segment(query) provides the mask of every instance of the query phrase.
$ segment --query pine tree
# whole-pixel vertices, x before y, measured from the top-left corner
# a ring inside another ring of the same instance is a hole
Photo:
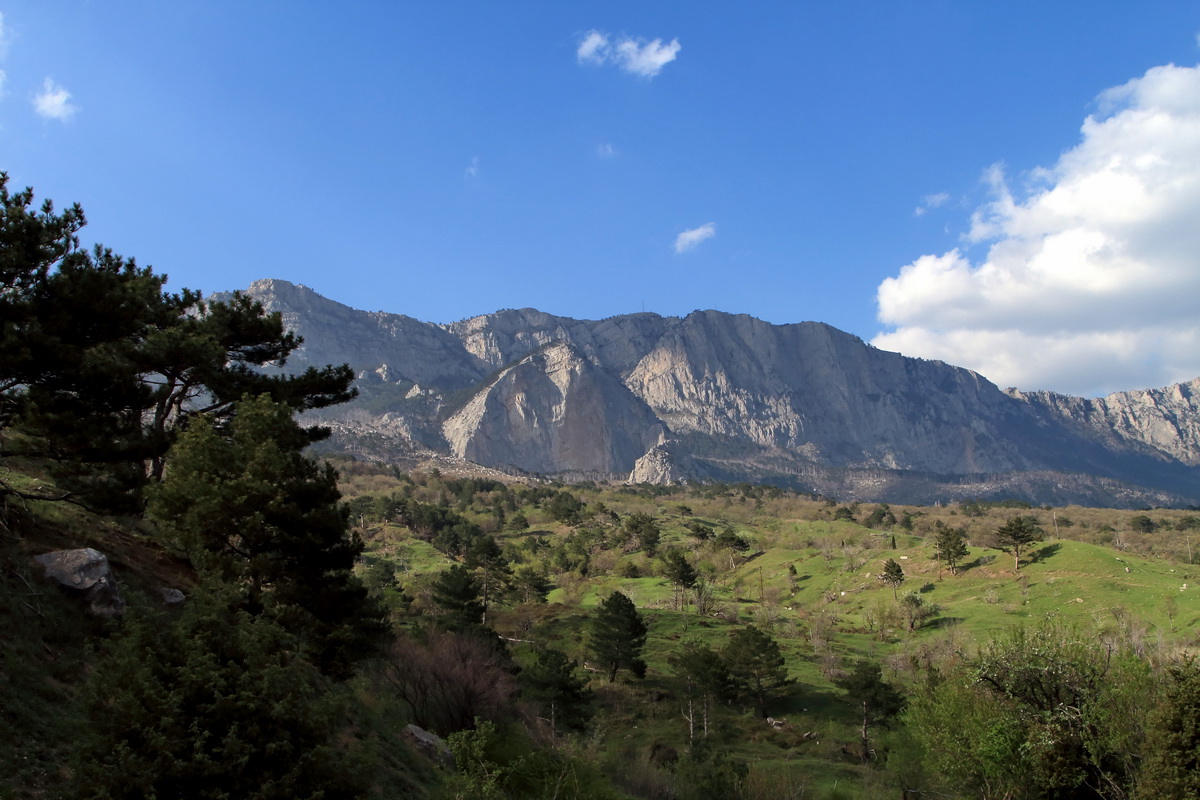
[[[494,538],[485,534],[481,534],[470,540],[466,548],[466,566],[476,572],[480,594],[479,598],[482,608],[482,623],[487,625],[487,612],[490,606],[504,596],[512,586],[513,577],[510,562]]]
[[[435,604],[442,612],[439,622],[446,630],[461,631],[473,630],[482,624],[484,609],[480,597],[479,582],[471,571],[463,565],[456,564],[438,574],[433,584],[433,599]]]
[[[619,669],[627,669],[639,678],[644,677],[646,665],[641,656],[646,640],[648,628],[631,600],[621,592],[615,591],[600,604],[592,619],[590,648],[593,656],[607,671],[609,682],[614,682]]]
[[[952,576],[956,574],[958,564],[969,555],[969,550],[964,540],[965,534],[962,528],[943,527],[938,530],[935,540],[935,552],[940,562],[944,561],[951,570]]]
[[[697,574],[682,552],[673,548],[663,557],[663,574],[672,584],[674,592],[674,609],[679,610],[681,605],[686,605],[686,591],[696,586]]]
[[[752,624],[733,632],[728,643],[721,654],[739,694],[754,700],[763,719],[768,716],[767,706],[770,701],[793,682],[788,676],[785,659],[777,642],[770,636]]]
[[[211,420],[195,419],[174,449],[171,464],[163,480],[151,493],[150,516],[161,524],[168,542],[202,571],[244,588],[246,609],[254,614],[267,613],[308,644],[316,663],[328,674],[346,677],[353,663],[371,654],[385,632],[382,614],[352,570],[364,545],[349,527],[347,511],[340,503],[336,472],[327,464],[319,464],[301,453],[309,438],[295,422],[290,409],[263,395],[240,402],[226,437],[220,434]]]
[[[1020,565],[1019,561],[1022,550],[1031,544],[1043,540],[1044,532],[1038,527],[1033,519],[1025,516],[1018,516],[1012,518],[996,531],[996,543],[999,548],[1013,555],[1014,559],[1014,571],[1019,570]]]
[[[552,731],[556,731],[560,726],[575,730],[583,730],[591,716],[590,702],[593,694],[587,687],[587,682],[576,674],[577,664],[569,659],[562,651],[551,648],[544,648],[538,651],[534,662],[520,673],[520,679],[524,687],[524,695],[538,706],[541,712],[549,719]]]
[[[623,525],[625,531],[648,555],[653,556],[657,549],[661,536],[660,529],[654,518],[648,514],[636,512],[625,517]]]
[[[883,569],[878,575],[878,579],[882,582],[890,586],[893,590],[894,599],[896,598],[898,587],[905,581],[905,576],[902,568],[895,560],[889,558],[885,563]]]
[[[281,365],[302,340],[284,332],[279,314],[267,315],[261,305],[238,293],[225,302],[205,303],[197,291],[165,292],[166,278],[98,245],[91,252],[80,248],[78,235],[86,220],[78,205],[58,215],[47,201],[39,212],[31,211],[33,192],[9,193],[6,174],[0,175],[0,431],[13,429],[0,455],[39,459],[48,465],[64,491],[48,499],[66,499],[104,510],[141,511],[143,486],[163,475],[164,458],[186,417],[200,414],[228,420],[243,395],[265,393],[294,411],[319,408],[351,398],[352,372],[346,366],[310,369],[299,375],[270,374],[256,367]],[[328,433],[323,428],[308,429],[310,443]]]
[[[679,693],[684,719],[688,722],[689,742],[694,741],[696,720],[699,713],[704,738],[709,735],[710,713],[714,702],[731,699],[737,692],[727,664],[720,655],[705,644],[693,641],[684,641],[677,652],[668,659],[673,669],[675,679],[680,688]]]
[[[861,756],[864,762],[870,760],[872,752],[869,737],[870,727],[885,726],[904,709],[905,699],[893,686],[882,679],[882,670],[878,663],[867,659],[859,659],[849,673],[833,683],[845,692],[848,699],[860,707],[862,718],[860,731],[862,751]]]

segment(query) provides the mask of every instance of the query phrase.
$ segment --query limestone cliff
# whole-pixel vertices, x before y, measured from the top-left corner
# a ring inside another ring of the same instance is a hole
[[[1121,392],[1097,399],[1078,398],[1047,392],[1023,393],[1017,390],[1008,390],[1011,395],[1026,402],[1043,414],[1067,420],[1079,430],[1104,440],[1112,445],[1134,448],[1165,460],[1175,460],[1194,466],[1200,465],[1200,377],[1189,382],[1164,388]]]
[[[360,377],[361,399],[324,416],[346,444],[381,457],[422,450],[512,471],[576,474],[661,482],[689,479],[769,480],[873,499],[1021,492],[1029,498],[1118,497],[1124,505],[1200,502],[1200,380],[1164,389],[1125,392],[1095,401],[1045,393],[1004,392],[973,371],[875,349],[857,338],[820,323],[774,325],[743,315],[700,310],[680,319],[639,313],[597,321],[569,319],[530,309],[506,310],[442,326],[388,313],[356,311],[282,280],[255,282],[248,291],[306,339],[291,365],[350,363]]]
[[[610,475],[629,472],[635,460],[660,441],[665,429],[650,409],[629,392],[620,382],[587,360],[573,346],[557,341],[534,352],[503,371],[442,424],[445,437],[453,454],[477,463],[543,473],[576,472]]]

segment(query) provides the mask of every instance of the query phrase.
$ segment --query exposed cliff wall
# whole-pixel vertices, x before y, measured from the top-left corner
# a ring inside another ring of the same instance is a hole
[[[1200,465],[1200,378],[1165,388],[1121,392],[1097,399],[1078,398],[1047,392],[1029,392],[1009,391],[1013,396],[1023,400],[1042,414],[1056,416],[1068,421],[1077,428],[1114,445],[1135,448],[1167,460],[1176,460],[1193,466]]]
[[[972,371],[882,351],[829,326],[810,322],[777,326],[746,316],[703,310],[678,319],[642,313],[596,321],[567,319],[531,309],[507,310],[442,326],[399,315],[357,311],[282,280],[253,283],[249,291],[306,339],[293,365],[349,362],[362,376],[363,398],[326,418],[348,438],[362,443],[373,418],[392,440],[493,467],[543,473],[627,475],[636,480],[667,481],[701,477],[785,480],[814,487],[838,486],[861,497],[901,498],[904,491],[955,492],[962,486],[994,486],[997,493],[1030,487],[1031,496],[1089,498],[1109,492],[1129,503],[1200,502],[1200,380],[1165,389],[1125,392],[1095,401],[1046,393],[1004,392]]]

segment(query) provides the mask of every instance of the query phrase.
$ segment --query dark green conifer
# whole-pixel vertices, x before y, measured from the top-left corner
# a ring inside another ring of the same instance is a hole
[[[648,628],[631,600],[620,592],[614,591],[601,604],[593,616],[591,630],[591,652],[598,663],[607,671],[609,682],[614,682],[619,669],[627,669],[639,678],[645,676],[646,664],[640,657],[645,644]]]

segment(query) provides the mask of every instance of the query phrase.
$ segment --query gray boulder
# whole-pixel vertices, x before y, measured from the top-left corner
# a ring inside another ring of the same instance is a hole
[[[54,581],[71,592],[81,595],[88,603],[92,614],[104,616],[120,615],[124,612],[126,603],[119,593],[116,581],[105,555],[92,548],[57,551],[35,556],[34,560],[44,567],[46,579]]]
[[[454,758],[448,746],[442,738],[413,724],[408,724],[404,729],[402,735],[417,751],[421,753],[434,764],[449,768],[454,768]]]

